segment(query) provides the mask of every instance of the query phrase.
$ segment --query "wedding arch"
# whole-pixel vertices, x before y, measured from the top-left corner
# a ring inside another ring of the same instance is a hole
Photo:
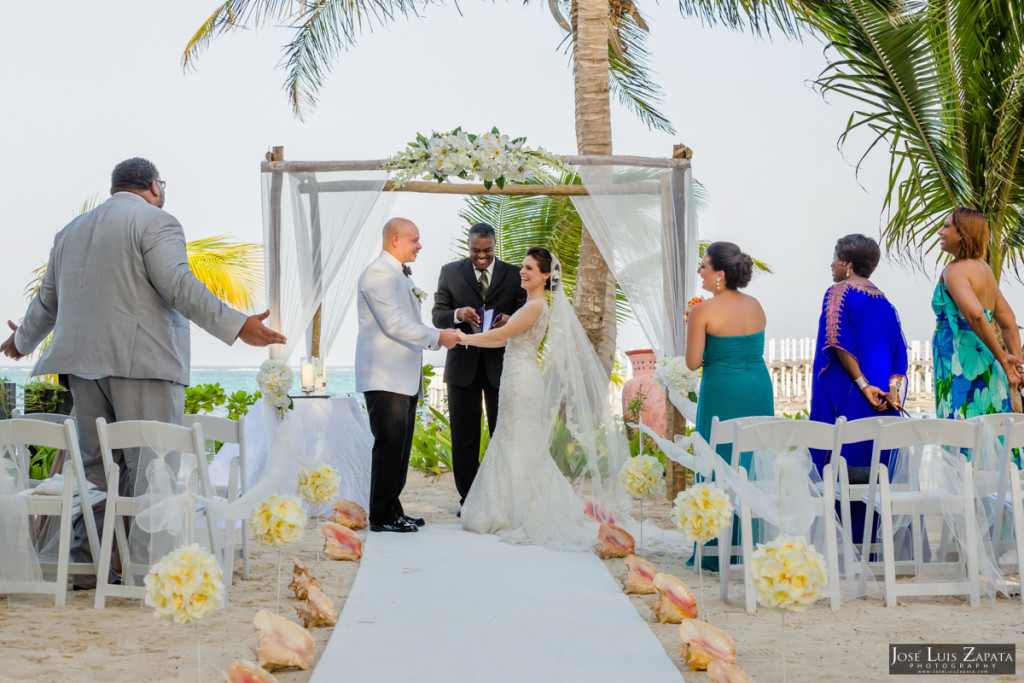
[[[640,325],[659,358],[683,354],[685,341],[683,311],[692,293],[689,272],[697,262],[698,245],[689,148],[677,144],[671,158],[619,156],[560,156],[561,163],[579,174],[581,185],[505,183],[503,187],[466,182],[408,181],[396,187],[382,161],[285,161],[283,147],[274,147],[261,166],[267,300],[271,313],[270,326],[281,330],[290,341],[284,347],[271,347],[271,356],[288,360],[301,339],[312,356],[325,357],[355,296],[359,274],[379,250],[380,228],[389,216],[395,192],[473,195],[538,195],[569,196],[622,289]]]

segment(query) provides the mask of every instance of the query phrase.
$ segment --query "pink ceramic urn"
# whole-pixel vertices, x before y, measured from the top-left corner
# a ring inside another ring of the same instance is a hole
[[[626,381],[623,387],[622,396],[623,413],[628,416],[628,407],[630,402],[638,392],[642,391],[645,396],[643,401],[644,409],[641,415],[644,424],[651,428],[661,436],[665,436],[666,428],[666,397],[661,387],[654,382],[653,375],[655,370],[656,358],[655,353],[650,349],[626,351],[632,367],[633,377]]]

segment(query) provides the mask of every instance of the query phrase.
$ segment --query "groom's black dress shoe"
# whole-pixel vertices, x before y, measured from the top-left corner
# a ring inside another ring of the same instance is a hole
[[[459,518],[461,518],[462,507],[460,506],[457,511],[456,513],[456,517]]]
[[[404,518],[398,518],[388,522],[380,524],[370,523],[370,530],[376,532],[396,532],[401,533],[418,531],[418,527]]]
[[[418,527],[422,527],[426,524],[424,518],[420,517],[412,517],[407,515],[403,515],[403,519],[407,522],[411,523]]]

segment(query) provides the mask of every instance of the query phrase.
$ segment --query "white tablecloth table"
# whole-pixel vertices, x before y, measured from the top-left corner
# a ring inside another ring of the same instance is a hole
[[[294,399],[294,408],[287,413],[285,420],[297,421],[305,440],[303,455],[312,458],[316,456],[317,440],[321,433],[325,438],[325,460],[341,477],[339,498],[350,500],[368,509],[369,505],[370,470],[373,439],[366,414],[357,399],[352,397],[311,398],[300,397]],[[273,409],[261,401],[250,410],[245,419],[246,467],[245,477],[250,488],[259,482],[265,468],[268,450],[268,432],[271,436],[277,431]],[[211,475],[217,483],[226,484],[229,460],[239,451],[236,444],[224,444],[212,464]],[[290,459],[287,472],[278,490],[282,494],[295,495],[299,464]],[[331,502],[323,505],[303,504],[311,516],[332,517]]]

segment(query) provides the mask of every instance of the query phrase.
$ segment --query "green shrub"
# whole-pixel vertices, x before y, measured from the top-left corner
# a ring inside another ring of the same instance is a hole
[[[68,389],[58,384],[41,380],[35,380],[26,383],[23,388],[24,392],[24,409],[26,413],[56,413],[63,397],[60,395]]]
[[[224,404],[227,399],[224,391],[219,383],[213,383],[186,387],[185,391],[184,412],[188,414],[211,413],[215,408]]]

